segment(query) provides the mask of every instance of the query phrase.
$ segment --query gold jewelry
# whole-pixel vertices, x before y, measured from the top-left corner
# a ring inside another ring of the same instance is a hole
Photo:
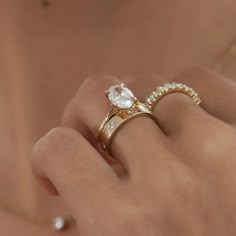
[[[130,120],[140,116],[145,116],[150,117],[154,122],[158,123],[157,119],[146,105],[138,101],[138,100],[128,88],[123,84],[119,85],[113,86],[108,90],[106,92],[106,96],[110,101],[112,106],[111,109],[102,123],[98,130],[97,134],[97,138],[98,144],[103,151],[109,156],[111,156],[111,144],[114,137],[121,127],[125,125]]]
[[[154,91],[147,97],[145,102],[151,111],[153,110],[155,105],[165,96],[171,93],[175,93],[176,92],[185,94],[191,98],[195,103],[199,105],[201,102],[201,100],[198,94],[191,88],[183,84],[174,82],[172,83],[167,83],[162,86],[156,88],[156,90]]]

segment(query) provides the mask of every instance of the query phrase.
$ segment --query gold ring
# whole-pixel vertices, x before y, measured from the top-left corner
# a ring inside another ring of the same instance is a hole
[[[162,86],[157,87],[156,90],[151,93],[146,99],[145,103],[149,108],[152,112],[153,110],[155,105],[165,96],[171,93],[176,93],[174,92],[181,93],[182,93],[188,96],[198,105],[202,102],[200,97],[196,91],[186,85],[185,85],[181,83],[177,83],[173,82],[174,83],[167,83]]]
[[[113,138],[114,140],[115,135],[120,129],[123,126],[130,120],[140,116],[146,116],[150,118],[158,124],[157,119],[147,106],[143,103],[139,102],[137,98],[133,94],[124,84],[113,86],[106,91],[106,97],[110,100],[111,104],[111,109],[108,113],[106,117],[99,128],[97,134],[97,138],[98,144],[103,151],[109,156],[111,156],[111,145]]]

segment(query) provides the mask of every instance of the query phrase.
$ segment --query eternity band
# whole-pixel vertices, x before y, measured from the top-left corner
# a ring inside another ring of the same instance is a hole
[[[167,83],[162,86],[157,87],[156,90],[151,93],[146,99],[145,103],[149,108],[152,112],[157,103],[165,96],[171,93],[182,93],[190,97],[195,103],[199,105],[202,102],[200,97],[198,94],[198,93],[188,86],[181,83],[178,83],[175,82],[171,83]]]

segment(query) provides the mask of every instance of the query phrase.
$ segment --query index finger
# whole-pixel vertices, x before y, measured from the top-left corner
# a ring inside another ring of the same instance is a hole
[[[114,193],[118,191],[120,184],[119,179],[108,164],[106,162],[90,144],[77,132],[69,128],[56,128],[39,141],[33,149],[32,158],[33,169],[38,177],[42,179],[48,178],[52,183],[65,201],[76,218],[83,222],[87,220],[86,217],[94,215],[92,212],[99,212],[98,208],[99,208],[103,205],[104,199],[113,199],[116,194]]]

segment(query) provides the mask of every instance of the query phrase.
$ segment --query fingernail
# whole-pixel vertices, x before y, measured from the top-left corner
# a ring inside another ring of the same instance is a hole
[[[34,145],[33,149],[36,150],[37,150],[37,149],[45,139],[46,138],[50,135],[52,134],[50,133],[52,133],[57,129],[55,128],[52,129],[37,141]]]

